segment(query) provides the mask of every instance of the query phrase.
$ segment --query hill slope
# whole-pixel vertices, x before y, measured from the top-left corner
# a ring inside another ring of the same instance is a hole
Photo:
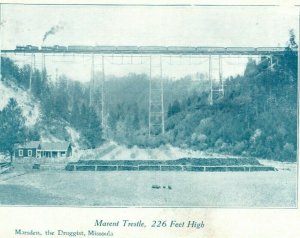
[[[7,104],[10,98],[14,98],[15,99],[22,110],[22,115],[24,116],[25,120],[25,125],[29,127],[33,126],[40,120],[41,116],[41,111],[40,107],[39,102],[37,102],[31,94],[17,86],[13,83],[5,83],[1,81],[0,82],[0,93],[1,97],[0,104],[0,110],[4,110],[3,109]]]
[[[33,96],[29,91],[17,86],[15,83],[7,81],[7,82],[0,81],[0,93],[1,97],[0,104],[0,112],[6,107],[8,103],[11,98],[15,99],[17,103],[21,110],[22,115],[25,120],[25,127],[31,130],[37,131],[42,141],[56,141],[67,140],[71,142],[78,147],[79,145],[79,133],[73,128],[72,128],[68,122],[62,119],[50,119],[46,117],[41,109],[40,101]]]

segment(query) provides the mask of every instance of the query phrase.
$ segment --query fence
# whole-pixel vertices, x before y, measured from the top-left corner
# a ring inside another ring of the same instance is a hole
[[[275,167],[261,166],[198,166],[176,165],[136,165],[132,166],[120,165],[93,165],[73,164],[69,164],[66,166],[66,170],[71,171],[183,171],[206,172],[239,172],[246,171],[244,172],[265,171],[276,171]]]
[[[13,160],[13,164],[66,164],[70,162],[72,160],[71,157],[61,157],[57,158],[16,158]]]

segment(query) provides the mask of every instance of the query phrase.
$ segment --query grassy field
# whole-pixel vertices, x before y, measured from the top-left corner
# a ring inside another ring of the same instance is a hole
[[[20,176],[3,179],[0,183],[0,205],[41,205],[70,206],[183,206],[216,207],[296,207],[296,170],[284,170],[273,172],[209,172],[205,173],[165,171],[124,171],[102,172],[80,172],[54,171],[42,171],[30,172]],[[151,187],[154,185],[161,186],[159,190]]]

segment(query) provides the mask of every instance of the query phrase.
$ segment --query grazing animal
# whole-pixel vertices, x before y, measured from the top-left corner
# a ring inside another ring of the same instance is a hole
[[[158,185],[152,185],[152,188],[155,189],[160,189],[162,187]]]

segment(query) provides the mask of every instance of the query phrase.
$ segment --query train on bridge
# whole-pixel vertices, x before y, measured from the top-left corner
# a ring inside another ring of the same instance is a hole
[[[90,46],[78,45],[62,46],[58,45],[50,46],[44,46],[40,47],[31,45],[27,45],[25,46],[18,46],[12,51],[17,52],[40,52],[44,53],[51,52],[65,53],[63,52],[78,53],[129,53],[160,54],[237,54],[235,53],[244,54],[255,54],[282,53],[287,49],[284,47],[221,47],[194,47],[172,46],[108,46]]]

